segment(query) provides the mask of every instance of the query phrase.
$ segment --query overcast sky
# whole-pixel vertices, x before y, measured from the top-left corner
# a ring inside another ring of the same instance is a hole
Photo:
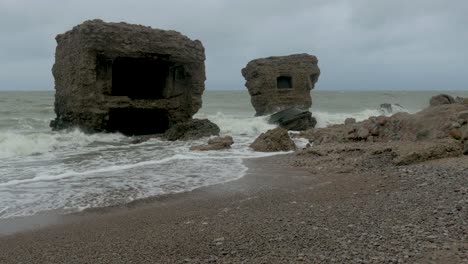
[[[299,53],[309,53],[317,56],[322,74],[316,86],[317,90],[373,89],[377,90],[396,89],[438,89],[443,90],[468,89],[468,0],[460,0],[264,0],[174,0],[170,1],[150,0],[129,1],[107,0],[0,0],[0,90],[38,90],[53,89],[52,65],[54,61],[55,35],[66,31],[85,20],[97,18],[112,22],[122,21],[146,25],[157,28],[177,30],[193,39],[202,40],[206,50],[207,79],[206,86],[209,90],[228,89],[245,89],[240,71],[249,60],[261,57]]]

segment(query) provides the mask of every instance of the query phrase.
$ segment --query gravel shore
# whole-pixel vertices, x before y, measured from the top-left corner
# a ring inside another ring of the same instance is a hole
[[[390,153],[385,150],[367,155],[359,147],[352,146],[329,155],[322,149],[308,153],[294,154],[244,161],[249,168],[248,174],[240,180],[199,189],[191,192],[154,198],[121,207],[101,209],[66,217],[58,224],[56,220],[52,225],[0,237],[0,263],[302,263],[468,263],[468,157],[447,158],[410,165],[398,166],[389,161]]]

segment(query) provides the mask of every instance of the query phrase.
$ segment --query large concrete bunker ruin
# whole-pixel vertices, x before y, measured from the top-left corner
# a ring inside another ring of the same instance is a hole
[[[154,29],[145,26],[122,23],[106,23],[100,20],[91,20],[75,27],[70,31],[57,36],[56,60],[53,69],[56,90],[55,111],[58,117],[50,124],[55,130],[76,126],[88,132],[97,132],[101,131],[120,132],[130,135],[163,133],[172,125],[191,119],[201,106],[205,80],[204,49],[200,41],[193,41],[177,32]]]
[[[312,104],[310,92],[314,87],[320,75],[320,70],[317,64],[318,60],[315,56],[307,54],[294,54],[294,55],[263,58],[250,61],[244,69],[242,69],[242,74],[246,80],[246,86],[251,96],[251,102],[256,111],[256,116],[269,114],[292,107],[298,107],[306,110],[310,108]]]

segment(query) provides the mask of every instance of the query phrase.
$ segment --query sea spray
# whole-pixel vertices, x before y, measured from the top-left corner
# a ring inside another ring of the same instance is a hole
[[[133,139],[119,134],[96,134],[88,135],[78,130],[52,132],[49,127],[49,122],[54,118],[53,105],[53,92],[1,92],[0,100],[0,218],[29,215],[51,211],[63,213],[74,212],[87,208],[119,204],[160,194],[188,191],[204,186],[234,180],[245,175],[247,168],[242,164],[243,159],[275,155],[279,153],[260,153],[252,151],[248,146],[259,134],[275,127],[267,122],[267,117],[255,117],[247,92],[234,92],[206,91],[204,97],[203,108],[195,117],[209,119],[220,126],[222,135],[231,135],[235,142],[230,150],[199,152],[189,151],[190,146],[205,143],[206,139],[184,142],[171,142],[155,139],[138,144],[132,144]],[[313,91],[312,95],[314,103],[311,111],[318,121],[319,127],[342,122],[348,117],[355,117],[357,121],[382,114],[379,107],[381,103],[398,103],[411,113],[419,110],[436,91],[429,93],[387,92],[383,93],[369,92],[329,92]],[[298,140],[297,144],[304,146],[309,142]],[[468,94],[454,94],[467,97]]]

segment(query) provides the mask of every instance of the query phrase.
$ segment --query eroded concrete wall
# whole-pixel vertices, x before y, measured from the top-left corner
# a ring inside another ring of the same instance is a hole
[[[127,134],[143,134],[164,132],[170,126],[190,119],[201,107],[205,78],[205,58],[204,47],[200,41],[192,40],[178,32],[155,29],[146,26],[123,23],[107,23],[100,20],[92,20],[76,26],[71,30],[56,37],[57,45],[53,73],[55,80],[55,111],[58,117],[50,123],[55,130],[76,126],[87,132],[118,131]]]
[[[307,109],[311,107],[312,103],[310,92],[314,87],[320,75],[320,70],[317,64],[318,60],[315,56],[307,54],[293,54],[295,55],[263,58],[250,61],[244,69],[242,69],[242,74],[246,80],[246,86],[251,97],[252,104],[256,111],[256,116],[269,114],[292,107],[297,107]]]

